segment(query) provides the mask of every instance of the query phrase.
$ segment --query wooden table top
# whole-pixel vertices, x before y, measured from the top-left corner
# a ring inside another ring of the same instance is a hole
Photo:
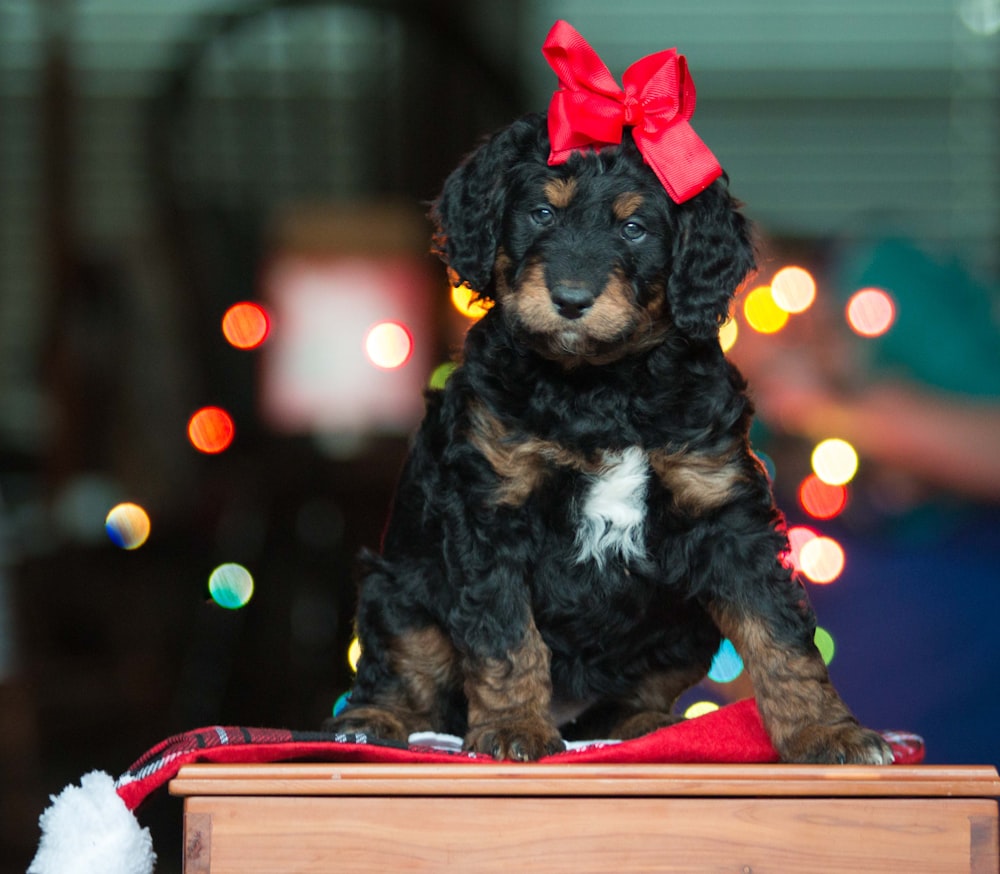
[[[944,797],[967,798],[1000,797],[1000,777],[993,766],[849,766],[797,765],[608,764],[588,765],[559,764],[465,763],[447,764],[337,764],[333,763],[215,764],[191,764],[183,766],[168,788],[176,796],[626,796],[689,797]]]

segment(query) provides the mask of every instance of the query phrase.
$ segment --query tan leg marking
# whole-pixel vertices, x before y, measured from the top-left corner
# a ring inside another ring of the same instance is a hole
[[[695,667],[685,667],[651,674],[644,678],[631,695],[622,702],[622,716],[611,730],[611,737],[623,739],[635,738],[668,725],[674,724],[684,718],[672,712],[677,699],[683,692],[704,678],[705,670]]]
[[[498,759],[533,760],[563,749],[562,739],[550,716],[551,695],[550,653],[532,620],[520,646],[504,658],[479,660],[467,659],[465,667],[465,688],[469,709],[469,730],[465,740],[466,749],[487,753]]]
[[[449,688],[459,688],[460,671],[456,652],[451,642],[439,628],[429,626],[397,636],[390,644],[390,660],[400,683],[372,704],[349,708],[340,716],[327,721],[326,730],[368,734],[375,737],[405,742],[412,732],[442,729],[443,721],[442,703]]]
[[[731,607],[710,606],[709,610],[723,635],[728,637],[742,657],[754,686],[758,709],[771,740],[783,761],[792,762],[885,764],[892,761],[891,751],[878,734],[860,726],[831,684],[827,670],[818,652],[813,649],[805,653],[789,652],[779,646],[769,628],[760,618]]]

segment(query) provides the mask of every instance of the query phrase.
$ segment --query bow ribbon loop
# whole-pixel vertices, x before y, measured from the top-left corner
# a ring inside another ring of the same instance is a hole
[[[631,127],[634,142],[673,200],[679,204],[696,195],[723,173],[716,158],[688,123],[695,109],[696,92],[684,57],[673,48],[650,55],[632,64],[625,72],[620,86],[595,51],[569,23],[557,20],[543,46],[543,54],[558,77],[560,86],[550,101],[548,119],[551,149],[549,165],[564,163],[573,152],[590,148],[599,149],[621,143],[625,127]]]

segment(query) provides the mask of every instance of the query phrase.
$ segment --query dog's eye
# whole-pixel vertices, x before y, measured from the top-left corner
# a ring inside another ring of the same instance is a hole
[[[546,226],[550,224],[554,221],[555,215],[553,210],[547,207],[539,207],[532,211],[530,215],[533,221],[540,226]]]
[[[647,232],[645,228],[637,222],[633,221],[628,221],[622,227],[621,233],[622,237],[631,242],[638,242],[646,236]]]

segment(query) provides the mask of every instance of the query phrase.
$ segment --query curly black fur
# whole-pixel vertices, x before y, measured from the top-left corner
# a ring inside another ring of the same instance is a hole
[[[672,202],[627,136],[620,147],[578,155],[552,168],[544,116],[527,116],[490,138],[449,177],[433,209],[436,248],[456,281],[466,282],[494,306],[468,333],[463,362],[442,391],[429,394],[427,413],[405,466],[380,554],[365,555],[357,626],[363,649],[351,706],[328,727],[402,739],[411,731],[428,729],[464,734],[467,747],[503,758],[533,759],[561,748],[562,735],[634,736],[676,720],[671,709],[680,692],[704,676],[724,634],[733,641],[746,661],[763,719],[779,752],[787,760],[881,762],[892,757],[878,735],[859,726],[834,691],[813,643],[814,621],[802,587],[781,559],[788,546],[765,472],[747,444],[752,411],[743,378],[722,354],[717,337],[735,291],[755,264],[750,228],[721,179],[683,205]]]

